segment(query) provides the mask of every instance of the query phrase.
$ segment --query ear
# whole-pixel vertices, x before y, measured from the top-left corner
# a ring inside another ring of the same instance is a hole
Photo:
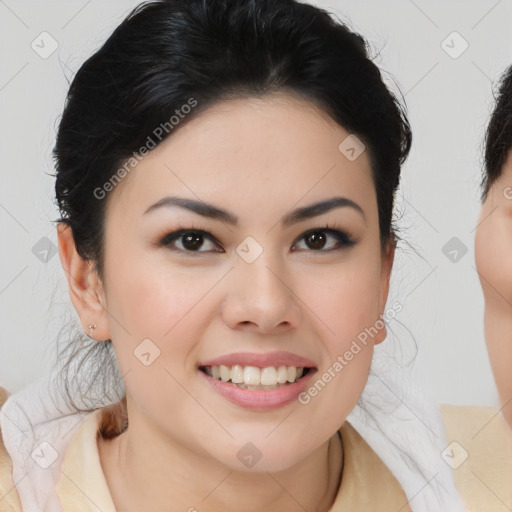
[[[382,256],[381,271],[380,294],[378,307],[379,315],[379,319],[382,319],[388,296],[389,289],[390,277],[394,259],[396,244],[396,240],[392,238],[386,247]],[[382,321],[384,326],[373,339],[375,345],[384,341],[387,335],[387,330],[383,320]]]
[[[103,288],[101,281],[94,267],[94,263],[83,259],[77,252],[71,228],[67,224],[60,222],[57,228],[59,254],[63,269],[67,279],[70,297],[75,309],[79,315],[83,330],[97,340],[110,340],[110,331]],[[92,323],[97,327],[90,332],[89,327]]]

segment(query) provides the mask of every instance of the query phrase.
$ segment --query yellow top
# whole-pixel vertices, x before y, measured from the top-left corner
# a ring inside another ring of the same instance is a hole
[[[441,406],[449,445],[442,455],[454,469],[455,483],[469,512],[503,512],[512,510],[512,441],[510,432],[498,411],[490,407],[473,407]],[[398,512],[410,512],[406,496],[399,483],[380,459],[349,423],[345,422],[340,430],[344,459],[342,482],[330,512]],[[100,412],[99,408],[85,420],[68,445],[62,466],[61,477],[56,489],[65,512],[116,512],[100,463],[97,441]],[[12,480],[11,461],[3,445],[0,441],[0,511],[5,512],[21,512],[19,499]]]
[[[456,486],[468,512],[512,512],[512,433],[500,412],[493,407],[467,407],[448,405],[442,405],[441,410],[445,426],[446,436],[449,449],[444,451],[446,460],[451,461],[454,472],[454,478]]]

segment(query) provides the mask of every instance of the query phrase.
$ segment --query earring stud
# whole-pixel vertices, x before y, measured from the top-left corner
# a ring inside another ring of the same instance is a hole
[[[89,327],[89,337],[92,338],[92,330],[96,329],[96,325],[94,324],[90,324]]]

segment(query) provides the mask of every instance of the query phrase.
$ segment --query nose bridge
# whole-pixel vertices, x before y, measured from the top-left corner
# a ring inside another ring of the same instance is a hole
[[[280,256],[279,251],[265,248],[254,240],[245,240],[237,248],[237,256],[232,273],[227,305],[225,313],[230,324],[243,323],[249,322],[257,325],[261,328],[267,330],[284,323],[296,323],[300,315],[300,310],[293,292],[289,277],[287,273],[285,263]]]
[[[255,297],[260,296],[262,299],[278,301],[281,295],[289,293],[289,289],[283,284],[284,279],[284,265],[276,251],[272,251],[269,247],[264,250],[262,246],[260,253],[250,261],[241,256],[235,264],[235,272],[240,280],[246,284],[248,290],[252,291],[251,295]],[[250,249],[254,254],[255,249],[249,245]],[[242,245],[242,249],[247,248]]]

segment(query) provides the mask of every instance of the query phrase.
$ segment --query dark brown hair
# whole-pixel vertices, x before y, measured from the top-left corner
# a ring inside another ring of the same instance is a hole
[[[501,175],[505,162],[509,152],[512,148],[512,66],[510,66],[502,76],[499,82],[495,105],[487,129],[485,139],[485,171],[482,180],[482,192],[481,199],[484,201],[491,187]]]

